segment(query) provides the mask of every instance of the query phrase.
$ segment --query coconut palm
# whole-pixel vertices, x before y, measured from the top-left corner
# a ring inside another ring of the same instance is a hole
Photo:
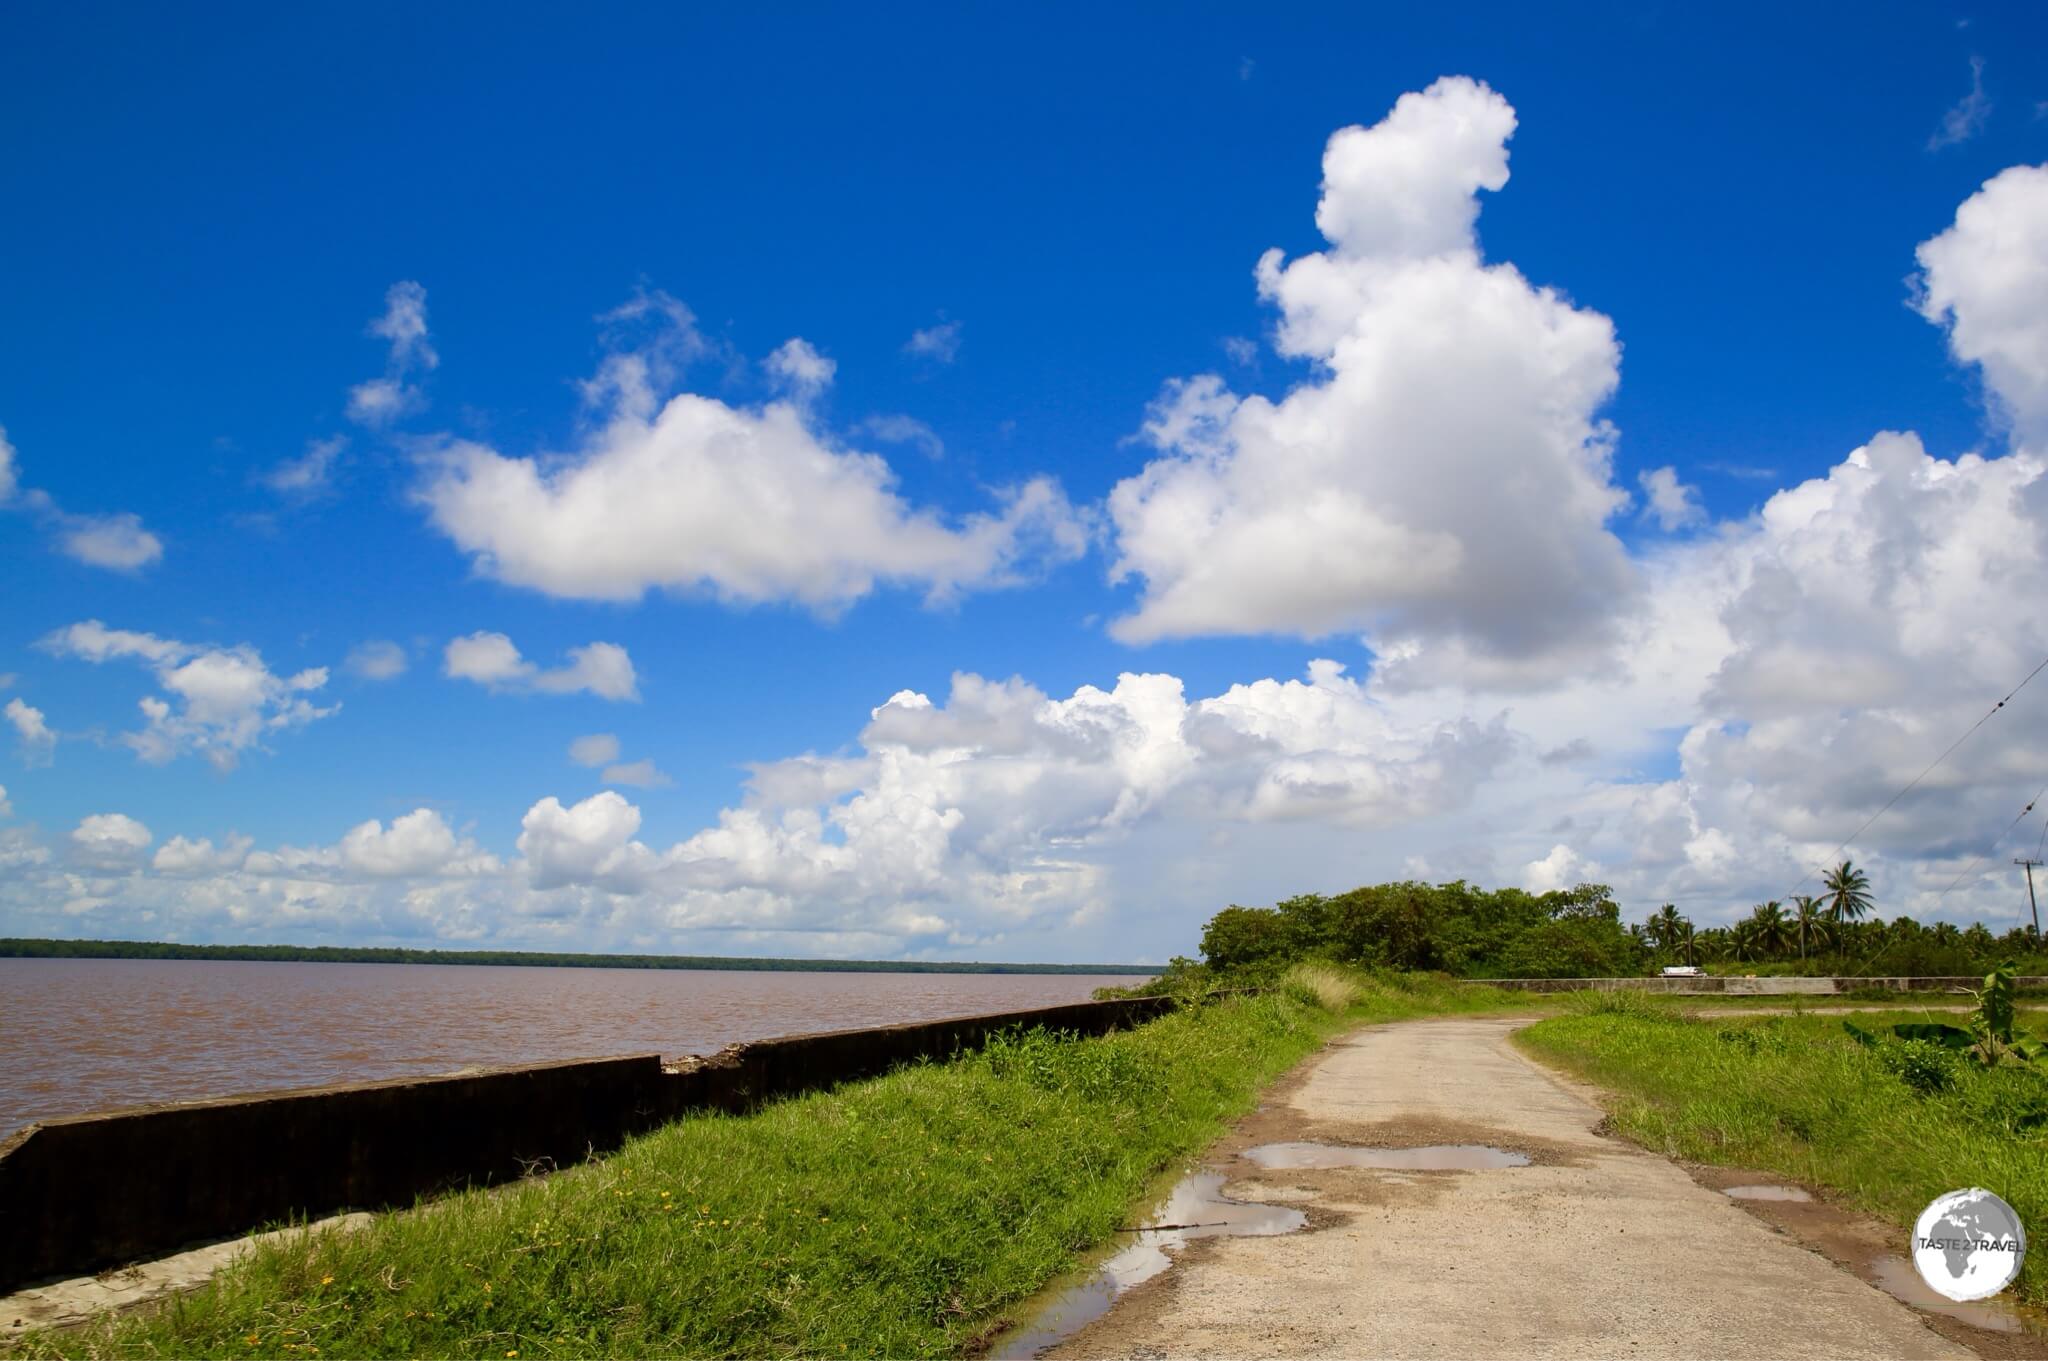
[[[1792,925],[1798,941],[1801,959],[1806,958],[1810,944],[1816,941],[1825,941],[1827,937],[1827,926],[1824,910],[1819,900],[1812,895],[1797,895],[1792,899],[1793,909]]]
[[[1753,939],[1756,949],[1765,954],[1782,953],[1788,945],[1791,934],[1791,925],[1779,900],[1771,900],[1756,906],[1747,921],[1753,927]]]
[[[1873,906],[1867,875],[1845,860],[1836,868],[1827,872],[1823,877],[1824,893],[1822,897],[1830,923],[1856,922],[1870,913]]]
[[[1660,950],[1670,950],[1678,944],[1682,927],[1689,924],[1672,903],[1665,903],[1658,912],[1651,915],[1646,924],[1647,931]]]
[[[1728,929],[1726,938],[1729,957],[1737,961],[1754,962],[1763,950],[1760,925],[1757,916],[1753,915],[1735,923]]]
[[[1681,917],[1673,939],[1674,947],[1687,965],[1697,965],[1700,946],[1692,923]]]

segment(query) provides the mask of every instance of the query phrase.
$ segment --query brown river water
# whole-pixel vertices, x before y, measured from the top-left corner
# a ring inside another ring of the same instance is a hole
[[[0,1138],[29,1121],[149,1103],[300,1086],[443,1073],[470,1066],[645,1053],[710,1054],[726,1044],[777,1035],[859,1027],[1086,1001],[1095,987],[1139,981],[1120,976],[759,972],[206,961],[0,959]]]

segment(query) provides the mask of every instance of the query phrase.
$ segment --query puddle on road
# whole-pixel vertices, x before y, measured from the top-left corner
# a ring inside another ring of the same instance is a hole
[[[1722,1194],[1737,1199],[1757,1201],[1796,1202],[1810,1202],[1814,1198],[1802,1188],[1773,1185],[1748,1185],[1722,1188]]]
[[[1104,1315],[1119,1296],[1164,1272],[1172,1263],[1165,1249],[1198,1238],[1227,1235],[1268,1236],[1294,1232],[1306,1224],[1306,1216],[1299,1210],[1228,1199],[1219,1193],[1225,1176],[1203,1172],[1183,1179],[1143,1222],[1175,1228],[1144,1228],[1124,1236],[1133,1239],[1077,1284],[1058,1292],[1025,1326],[1001,1339],[994,1354],[996,1361],[1025,1361],[1072,1336],[1087,1324]]]
[[[1904,1303],[1926,1312],[1941,1314],[1981,1329],[2003,1333],[2043,1333],[2043,1327],[2024,1317],[2011,1303],[1996,1298],[1972,1302],[1952,1301],[1935,1291],[1924,1282],[1911,1262],[1902,1256],[1888,1256],[1869,1263],[1867,1270],[1878,1286]]]
[[[1365,1148],[1310,1142],[1288,1142],[1261,1145],[1250,1149],[1243,1156],[1264,1169],[1326,1169],[1361,1167],[1395,1170],[1484,1170],[1526,1166],[1531,1162],[1527,1155],[1483,1145],[1437,1145],[1409,1148]]]

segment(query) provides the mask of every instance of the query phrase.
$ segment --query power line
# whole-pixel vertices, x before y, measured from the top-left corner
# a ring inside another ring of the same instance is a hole
[[[1785,897],[1791,897],[1810,880],[1827,868],[1874,823],[1917,786],[1992,717],[2001,710],[2043,670],[2048,668],[2048,658],[2044,658],[2027,676],[1954,741],[1909,783],[1899,791],[1840,844],[1822,864],[1810,869]]]
[[[1945,898],[1947,894],[1963,882],[1997,847],[2034,809],[2043,797],[2048,797],[2048,785],[2044,787],[2021,811],[2002,833],[1943,891],[1939,898]]]

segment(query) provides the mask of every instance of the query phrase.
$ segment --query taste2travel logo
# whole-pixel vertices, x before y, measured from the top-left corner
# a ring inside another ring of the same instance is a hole
[[[1931,1288],[1951,1300],[1963,1302],[1985,1299],[2005,1289],[2019,1274],[2025,1255],[2025,1235],[2018,1214],[1997,1194],[1979,1187],[1949,1192],[1935,1199],[1917,1219],[1911,1242],[1912,1258],[1920,1276]]]

